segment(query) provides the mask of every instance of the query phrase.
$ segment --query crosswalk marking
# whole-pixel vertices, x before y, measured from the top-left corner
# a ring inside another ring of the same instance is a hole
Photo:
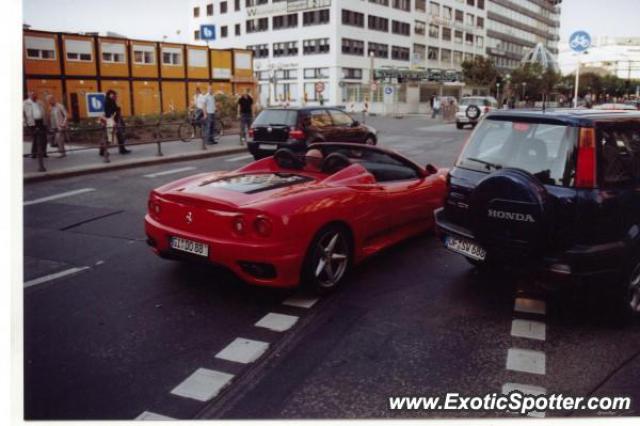
[[[269,343],[242,338],[237,338],[214,356],[217,358],[229,361],[245,364],[251,363],[258,359],[269,348]]]
[[[24,288],[30,287],[44,283],[67,276],[75,274],[89,269],[89,267],[75,267],[55,273],[44,276],[28,281],[24,283]]]
[[[24,201],[24,206],[28,206],[42,203],[72,196],[84,193],[95,191],[95,188],[85,188],[66,192],[37,199],[29,201]]]
[[[171,394],[204,402],[208,401],[217,396],[221,389],[230,383],[234,376],[230,374],[203,368],[199,368],[175,388],[171,392]]]
[[[230,158],[225,160],[227,162],[236,162],[244,160],[253,158],[253,155],[249,154],[244,155]]]
[[[178,173],[188,171],[195,170],[196,168],[197,167],[190,166],[189,167],[185,167],[174,169],[164,171],[150,174],[144,175],[144,177],[149,178],[153,178],[166,175]]]
[[[149,411],[145,411],[139,415],[135,420],[152,421],[165,421],[176,420],[176,419]]]
[[[509,348],[508,353],[506,367],[509,370],[541,375],[546,374],[546,356],[544,352],[514,348]]]
[[[268,329],[273,331],[282,332],[287,330],[291,328],[297,322],[299,318],[298,316],[288,315],[276,313],[269,313],[254,325],[254,326]]]
[[[546,338],[546,324],[542,322],[518,319],[514,319],[512,322],[511,335],[515,337],[519,337],[538,340],[544,341]]]
[[[302,308],[309,309],[320,299],[316,298],[306,298],[302,297],[292,296],[281,303],[284,305]]]

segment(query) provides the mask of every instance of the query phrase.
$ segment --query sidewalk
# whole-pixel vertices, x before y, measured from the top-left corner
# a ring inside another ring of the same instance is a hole
[[[161,148],[162,156],[158,155],[158,144],[134,145],[127,147],[132,152],[127,155],[119,155],[117,146],[110,148],[110,163],[105,163],[103,157],[99,156],[97,147],[90,149],[75,151],[71,150],[80,147],[73,145],[67,146],[67,156],[59,159],[55,148],[48,147],[49,157],[44,159],[45,172],[38,172],[38,160],[27,157],[23,158],[23,174],[25,182],[31,182],[106,171],[141,166],[220,156],[230,154],[247,152],[246,145],[240,145],[239,135],[227,135],[220,138],[218,145],[206,145],[206,150],[203,150],[201,140],[195,140],[188,143],[180,141],[161,142]],[[23,144],[23,154],[30,154],[31,142],[26,140]]]

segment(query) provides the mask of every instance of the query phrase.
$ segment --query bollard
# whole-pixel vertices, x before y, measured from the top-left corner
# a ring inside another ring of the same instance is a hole
[[[156,130],[155,134],[156,136],[157,150],[157,156],[163,156],[163,153],[161,147],[160,123],[159,122],[156,126]]]
[[[47,142],[47,136],[46,131],[40,128],[36,128],[36,131],[34,135],[34,140],[36,144],[36,153],[38,161],[38,172],[46,172],[46,168],[44,166],[44,158]]]

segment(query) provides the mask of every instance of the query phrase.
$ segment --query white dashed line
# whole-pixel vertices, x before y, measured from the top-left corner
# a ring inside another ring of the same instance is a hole
[[[284,305],[302,308],[309,309],[320,299],[316,298],[308,298],[292,296],[281,303]]]
[[[524,320],[520,319],[514,319],[512,322],[511,335],[515,337],[519,337],[538,340],[544,341],[546,338],[546,327],[545,323],[537,321]]]
[[[188,171],[194,170],[197,168],[195,167],[189,166],[191,167],[186,167],[168,170],[161,172],[160,172],[144,175],[144,177],[149,178],[153,178],[166,175],[178,173]]]
[[[502,394],[507,395],[514,391],[518,391],[525,395],[530,395],[535,396],[542,395],[546,394],[546,389],[541,387],[523,384],[515,383],[505,383],[502,388]],[[535,411],[527,413],[528,416],[533,417],[537,417],[541,418],[545,417],[545,412],[540,412]]]
[[[514,310],[517,312],[545,315],[546,313],[546,303],[543,301],[534,299],[522,298],[516,298],[515,303]]]
[[[269,313],[254,325],[257,327],[260,327],[279,332],[283,332],[289,329],[298,321],[299,317],[297,316],[288,315],[276,313]]]
[[[529,350],[525,349],[509,348],[508,353],[506,367],[509,370],[541,375],[546,374],[546,356],[544,352]]]
[[[95,188],[85,188],[63,193],[58,194],[45,197],[34,200],[24,202],[24,206],[27,206],[42,203],[72,196],[84,193],[95,191]]]
[[[217,358],[239,363],[246,364],[253,362],[259,358],[269,347],[269,343],[242,338],[237,338],[215,356]]]
[[[227,162],[235,162],[253,158],[253,155],[249,154],[248,155],[244,155],[230,158],[225,160]]]
[[[23,287],[25,288],[30,287],[48,282],[54,280],[67,276],[75,274],[89,269],[89,267],[76,267],[65,270],[55,273],[44,276],[25,282]]]
[[[135,420],[150,421],[165,421],[176,420],[176,419],[166,416],[155,413],[153,412],[145,411],[139,415]]]
[[[172,394],[204,402],[208,401],[217,396],[221,389],[225,387],[233,379],[234,375],[204,368],[200,368],[170,392]]]

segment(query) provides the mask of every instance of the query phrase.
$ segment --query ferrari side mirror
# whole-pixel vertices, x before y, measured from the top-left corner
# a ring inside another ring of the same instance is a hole
[[[438,172],[438,169],[433,165],[429,163],[429,164],[426,165],[425,170],[428,176],[435,174]]]

